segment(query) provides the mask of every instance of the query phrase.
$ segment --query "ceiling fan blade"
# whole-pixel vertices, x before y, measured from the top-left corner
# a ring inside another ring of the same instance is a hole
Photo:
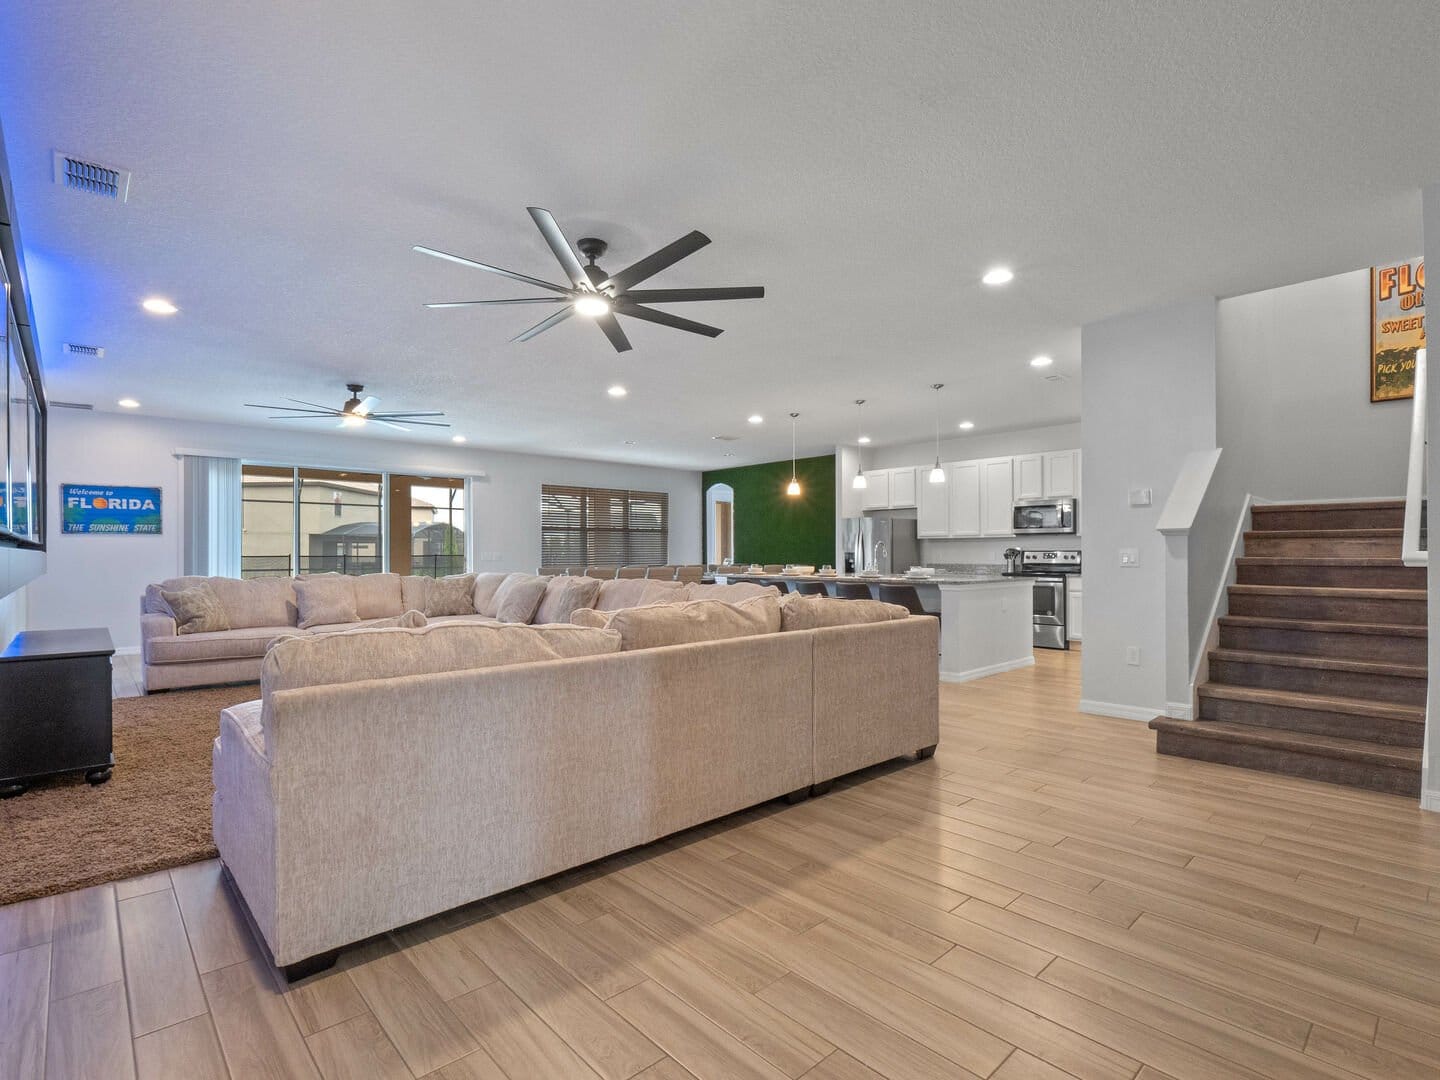
[[[282,410],[304,414],[319,415],[333,415],[335,410],[318,407],[311,409],[299,409],[292,406],[269,404],[246,403],[245,407],[272,410]]]
[[[631,351],[632,346],[612,312],[600,316],[595,317],[594,321],[601,329],[617,352]]]
[[[300,405],[319,410],[333,413],[338,411],[334,407],[292,398],[287,399]],[[277,406],[280,408],[291,408],[291,406]]]
[[[565,287],[522,274],[416,244],[412,250],[474,268],[479,269],[559,293],[570,292]]]
[[[420,418],[445,416],[445,412],[437,411],[428,411],[424,412],[392,412],[373,414],[371,418],[393,420],[411,420]]]
[[[569,317],[574,311],[573,305],[566,305],[550,316],[510,340],[513,342],[527,341]]]
[[[719,336],[723,331],[718,328],[660,311],[653,310],[637,304],[625,304],[617,303],[615,309],[618,313],[672,328],[702,335],[713,338]]]
[[[373,422],[385,427],[404,433],[409,433],[409,429],[388,421],[374,417],[370,417],[368,422]]]
[[[758,299],[763,298],[765,294],[764,287],[729,287],[677,289],[632,290],[625,293],[627,299],[643,303],[668,303],[731,300]]]
[[[569,301],[569,296],[561,296],[548,297],[534,297],[510,299],[466,301],[460,302],[439,302],[425,303],[424,307],[432,309],[457,308],[471,306],[504,305],[543,303],[563,303]]]
[[[353,414],[365,417],[371,416],[381,400],[377,397],[372,395],[366,397],[357,404],[353,410]]]
[[[451,426],[447,423],[427,420],[412,419],[403,417],[397,418],[386,415],[368,417],[368,420],[386,423],[402,423],[414,426],[423,426],[447,428]]]
[[[274,420],[321,420],[334,419],[339,417],[343,414],[336,412],[326,413],[298,414],[272,416],[267,418]]]
[[[567,240],[555,219],[548,210],[537,207],[528,207],[527,210],[563,269],[576,288],[588,291],[593,287],[578,258],[574,249]]]
[[[665,269],[710,243],[710,239],[698,230],[688,234],[658,250],[617,273],[596,287],[601,290],[608,289],[621,292]]]

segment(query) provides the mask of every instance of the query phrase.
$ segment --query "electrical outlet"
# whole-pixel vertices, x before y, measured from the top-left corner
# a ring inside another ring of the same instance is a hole
[[[1137,666],[1141,665],[1141,649],[1137,646],[1128,646],[1126,649],[1126,665]]]
[[[1139,548],[1123,548],[1119,549],[1120,561],[1120,566],[1124,568],[1131,568],[1138,567],[1140,560]]]

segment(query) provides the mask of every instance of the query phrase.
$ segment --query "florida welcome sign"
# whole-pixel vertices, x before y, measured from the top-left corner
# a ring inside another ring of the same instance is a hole
[[[115,487],[92,485],[61,484],[62,532],[66,534],[160,534],[162,519],[162,489],[157,487]]]

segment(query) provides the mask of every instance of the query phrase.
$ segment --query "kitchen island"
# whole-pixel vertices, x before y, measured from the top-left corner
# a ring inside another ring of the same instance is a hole
[[[827,574],[746,573],[716,574],[716,581],[792,582],[817,581],[825,584],[828,595],[835,595],[835,584],[843,582],[867,585],[873,598],[878,598],[880,585],[913,585],[923,609],[940,616],[940,680],[962,682],[1033,665],[1033,584],[1030,578],[1003,576],[997,569],[973,572],[941,573],[928,577]]]

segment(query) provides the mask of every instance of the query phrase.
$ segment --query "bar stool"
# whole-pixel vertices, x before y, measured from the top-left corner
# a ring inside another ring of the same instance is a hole
[[[894,585],[880,584],[878,598],[882,602],[900,605],[915,615],[931,615],[939,619],[939,613],[927,611],[921,603],[916,588],[911,585]]]
[[[789,583],[783,578],[775,578],[773,579],[765,579],[760,583],[763,585],[776,587],[782,595],[786,594],[790,589]]]
[[[870,586],[859,582],[837,582],[835,595],[839,598],[848,599],[871,599]]]
[[[794,585],[793,591],[800,594],[807,595],[816,595],[829,596],[825,583],[821,581],[796,581]]]

